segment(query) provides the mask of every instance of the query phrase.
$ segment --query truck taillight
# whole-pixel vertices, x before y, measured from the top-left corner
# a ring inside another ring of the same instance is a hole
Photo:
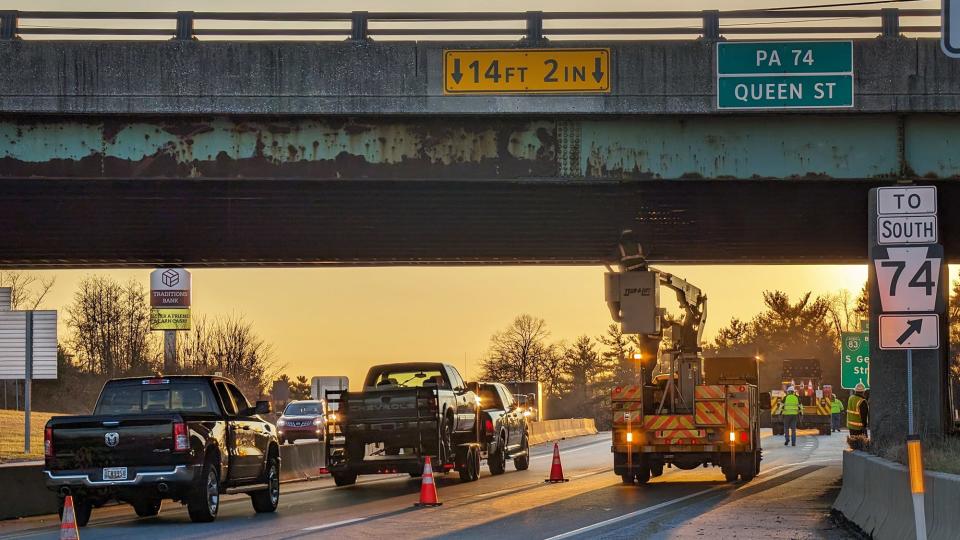
[[[488,436],[492,435],[494,430],[494,428],[493,423],[491,419],[486,419],[485,424],[485,431]]]
[[[44,453],[45,457],[50,458],[54,457],[53,434],[53,429],[50,427],[46,427],[44,431]]]
[[[182,422],[173,423],[174,451],[187,451],[190,447],[188,433],[186,424]]]
[[[748,432],[746,431],[741,431],[740,434],[740,442],[743,443],[747,443],[748,441]]]
[[[418,398],[418,408],[425,409],[433,410],[437,410],[438,406],[437,401],[433,398]]]

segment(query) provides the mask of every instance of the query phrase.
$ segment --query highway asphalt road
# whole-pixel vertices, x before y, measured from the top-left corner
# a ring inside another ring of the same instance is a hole
[[[284,484],[278,513],[256,516],[246,495],[225,496],[216,523],[191,524],[184,507],[167,501],[159,517],[139,519],[128,505],[95,509],[89,526],[81,530],[82,539],[257,538],[428,538],[441,537],[501,539],[630,538],[848,538],[828,519],[827,512],[839,486],[841,455],[846,434],[824,436],[805,431],[795,447],[784,447],[780,437],[765,437],[762,473],[750,483],[725,483],[718,468],[684,471],[670,469],[646,486],[624,485],[612,471],[609,433],[560,441],[563,469],[569,483],[544,484],[550,468],[552,444],[533,447],[531,469],[519,473],[509,464],[507,473],[493,478],[486,470],[478,482],[461,484],[456,473],[437,477],[441,508],[413,508],[419,493],[419,480],[397,475],[362,477],[356,486],[336,488],[330,479]],[[56,515],[0,522],[0,538],[56,538]]]

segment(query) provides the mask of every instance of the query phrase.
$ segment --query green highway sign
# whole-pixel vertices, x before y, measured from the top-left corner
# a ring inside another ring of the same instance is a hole
[[[799,41],[795,42],[717,42],[717,109],[840,108],[854,106],[853,47],[851,41]]]
[[[858,383],[863,383],[866,389],[870,389],[869,372],[870,357],[869,334],[865,332],[842,332],[841,337],[841,387],[845,389],[854,389]]]

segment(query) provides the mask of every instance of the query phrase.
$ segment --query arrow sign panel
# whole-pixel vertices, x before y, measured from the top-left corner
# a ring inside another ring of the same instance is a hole
[[[935,314],[917,314],[915,315],[880,315],[879,320],[879,328],[880,348],[887,350],[912,349],[937,349],[939,345],[939,316]]]
[[[936,310],[942,261],[942,247],[937,245],[914,247],[886,247],[887,258],[875,258],[874,262],[883,312],[912,312],[916,311],[931,312]]]

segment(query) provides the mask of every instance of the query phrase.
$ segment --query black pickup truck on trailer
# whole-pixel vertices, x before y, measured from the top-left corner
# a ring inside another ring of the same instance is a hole
[[[113,499],[131,504],[138,515],[144,517],[159,514],[162,499],[171,499],[187,505],[191,520],[199,522],[213,521],[217,515],[221,493],[249,493],[256,512],[274,512],[279,502],[280,456],[276,429],[257,415],[270,413],[269,401],[259,401],[252,406],[232,381],[218,376],[158,376],[110,380],[103,388],[92,416],[53,417],[46,423],[44,441],[46,486],[58,494],[61,514],[65,495],[73,495],[78,526],[85,526],[94,507]]]
[[[422,474],[425,458],[430,455],[434,470],[444,473],[456,469],[464,481],[476,480],[485,448],[481,448],[477,397],[453,366],[441,363],[417,362],[374,366],[367,372],[362,392],[326,391],[327,404],[335,405],[339,413],[327,422],[328,467],[337,485],[351,485],[360,474],[407,473],[415,477]]]

